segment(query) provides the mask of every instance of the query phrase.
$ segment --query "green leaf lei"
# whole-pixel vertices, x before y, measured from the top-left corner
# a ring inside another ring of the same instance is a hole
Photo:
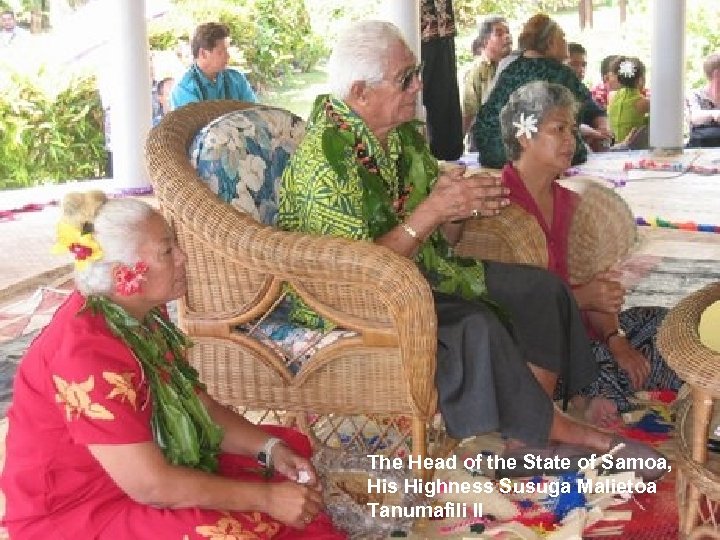
[[[205,407],[196,394],[196,389],[205,387],[198,379],[198,373],[185,359],[184,352],[192,343],[174,324],[164,318],[156,307],[147,316],[144,323],[139,322],[121,307],[103,296],[88,296],[84,309],[88,309],[94,314],[102,313],[111,332],[120,339],[132,350],[142,369],[143,375],[148,381],[153,407],[151,426],[154,439],[170,463],[213,472],[217,471],[219,450],[223,435],[223,429],[213,422]]]
[[[348,122],[337,112],[329,95],[321,95],[316,99],[310,119],[316,122],[324,113],[330,123],[322,135],[322,146],[324,155],[337,174],[342,177],[347,176],[347,157],[351,152],[356,162],[358,174],[363,184],[363,212],[372,238],[378,238],[398,225],[401,217],[394,211],[393,202],[374,158],[368,155],[364,144],[353,132]],[[474,259],[456,256],[441,231],[435,230],[420,247],[415,259],[437,291],[457,295],[466,299],[480,300],[489,305],[499,316],[503,322],[507,324],[507,317],[501,308],[488,297],[485,281],[485,271],[483,263]],[[403,214],[411,213],[428,195],[438,175],[438,166],[418,128],[422,123],[416,120],[399,125],[396,129],[401,142],[401,153],[398,164],[398,175],[407,187],[407,197]]]

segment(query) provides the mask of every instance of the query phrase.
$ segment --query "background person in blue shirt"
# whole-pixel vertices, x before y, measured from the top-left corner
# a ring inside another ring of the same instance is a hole
[[[171,108],[175,109],[192,102],[220,99],[234,99],[252,102],[258,102],[257,98],[245,76],[237,70],[227,68],[229,57],[228,49],[229,33],[227,26],[212,22],[200,25],[195,31],[191,45],[194,62],[175,87],[171,95],[170,104]]]

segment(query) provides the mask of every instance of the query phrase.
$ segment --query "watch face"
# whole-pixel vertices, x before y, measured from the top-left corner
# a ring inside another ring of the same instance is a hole
[[[258,462],[264,466],[267,466],[267,454],[263,451],[262,451],[258,453],[257,458]]]

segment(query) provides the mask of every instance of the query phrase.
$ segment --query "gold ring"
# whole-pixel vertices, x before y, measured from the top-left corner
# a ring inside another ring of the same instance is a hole
[[[472,213],[472,217],[475,218],[477,218],[479,214],[479,211],[477,209],[473,209]]]

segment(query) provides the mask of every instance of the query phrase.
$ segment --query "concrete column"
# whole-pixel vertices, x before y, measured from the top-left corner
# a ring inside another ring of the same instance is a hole
[[[420,9],[421,0],[389,0],[382,3],[380,11],[380,18],[393,23],[399,28],[405,40],[419,62],[421,58]],[[422,101],[422,91],[418,95],[416,118],[425,120],[425,111]]]
[[[686,10],[686,0],[653,0],[653,26],[651,48],[651,61],[652,75],[650,83],[651,95],[649,146],[655,155],[670,155],[682,153],[683,141],[685,67],[684,62]]]
[[[111,85],[109,89],[110,99],[111,144],[113,155],[113,175],[115,186],[121,190],[132,191],[149,189],[150,185],[144,158],[144,143],[151,124],[152,107],[151,102],[151,83],[149,63],[149,52],[145,12],[145,0],[108,0],[107,5],[110,36],[110,42],[108,63],[111,71],[108,75]]]
[[[406,41],[417,58],[420,59],[421,53],[420,24],[420,0],[390,0],[382,3],[380,15],[383,20],[389,21],[396,25],[401,31]]]

